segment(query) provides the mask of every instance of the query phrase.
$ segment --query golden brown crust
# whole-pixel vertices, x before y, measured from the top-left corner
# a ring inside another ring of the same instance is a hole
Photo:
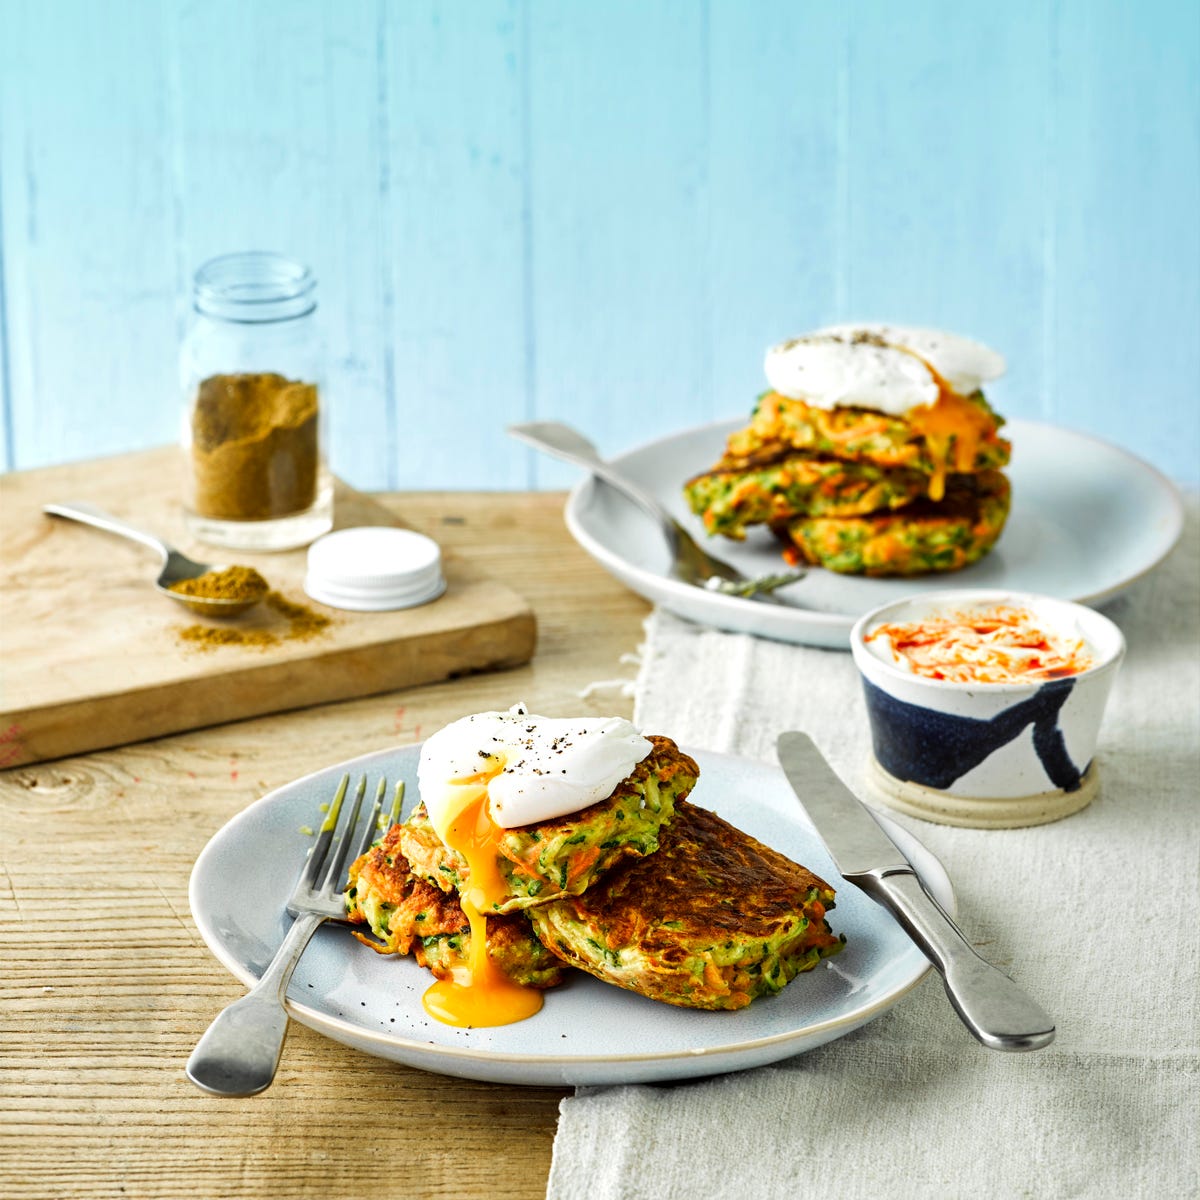
[[[813,888],[832,897],[833,889],[817,875],[705,809],[684,801],[679,805],[676,820],[662,834],[659,853],[618,866],[604,881],[569,903],[591,923],[605,926],[613,943],[641,943],[650,951],[672,952],[680,942],[718,942],[732,936],[741,941],[761,940],[777,931],[781,920],[789,920]],[[664,927],[663,922],[679,923],[680,928]]]
[[[674,822],[663,833],[657,854],[621,863],[583,894],[527,911],[538,936],[559,958],[608,982],[659,1001],[701,1009],[735,1009],[748,1005],[755,996],[777,992],[797,973],[808,970],[842,945],[825,922],[825,910],[834,903],[833,889],[812,872],[699,807],[680,802]]]
[[[386,831],[385,835],[362,856],[352,864],[349,870],[350,877],[360,877],[364,884],[374,890],[387,902],[398,904],[402,902],[411,888],[413,878],[410,873],[408,863],[399,849],[399,825],[393,825]]]
[[[399,849],[399,826],[391,826],[382,839],[349,866],[347,892],[347,919],[353,924],[363,924],[369,921],[361,906],[369,895],[373,903],[400,910],[404,908],[418,884],[426,885],[411,874],[408,862]],[[357,931],[353,935],[365,944],[382,953],[407,954],[411,945],[412,931],[404,929],[399,921],[394,921],[387,943],[380,943]]]

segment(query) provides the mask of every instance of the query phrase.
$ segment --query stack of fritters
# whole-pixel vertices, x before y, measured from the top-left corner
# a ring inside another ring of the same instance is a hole
[[[749,425],[730,436],[724,456],[712,469],[686,482],[684,491],[691,509],[702,518],[708,532],[742,540],[748,526],[765,525],[785,544],[784,557],[794,564],[809,563],[842,573],[874,575],[911,575],[960,569],[990,551],[1002,531],[1009,509],[1009,483],[1000,470],[1009,460],[1010,445],[997,433],[1002,423],[979,390],[966,395],[946,394],[945,381],[931,372],[944,387],[938,421],[929,421],[927,407],[898,416],[870,408],[800,399],[772,390],[761,394]],[[817,335],[796,342],[843,341],[846,345],[894,348],[875,334]]]
[[[650,854],[657,848],[659,831],[674,815],[676,800],[688,795],[698,776],[697,765],[667,738],[650,737],[654,749],[608,797],[580,811],[536,825],[500,830],[497,846],[509,896],[488,915],[488,955],[518,984],[548,988],[561,981],[561,964],[538,941],[522,909],[580,892],[621,858]],[[384,839],[351,866],[346,896],[348,918],[368,924],[377,941],[359,937],[380,952],[405,954],[410,951],[440,978],[452,978],[455,968],[468,964],[471,938],[468,921],[459,903],[459,892],[470,883],[466,861],[439,839],[423,803],[419,803],[406,822],[390,829]]]
[[[686,799],[698,778],[698,766],[668,738],[652,736],[653,750],[608,798],[564,818],[502,832],[498,845],[510,894],[487,919],[489,957],[514,980],[525,986],[549,988],[563,979],[563,964],[577,966],[603,980],[673,1004],[710,1009],[740,1009],[756,996],[776,992],[789,980],[842,946],[824,919],[835,895],[825,882]],[[444,979],[469,961],[470,931],[457,896],[469,880],[465,862],[439,840],[421,804],[406,823],[394,827],[351,867],[345,902],[350,920],[368,925],[374,937],[355,935],[381,953],[415,954],[419,962]]]

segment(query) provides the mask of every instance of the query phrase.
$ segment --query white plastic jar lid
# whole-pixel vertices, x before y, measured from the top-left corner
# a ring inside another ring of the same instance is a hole
[[[381,526],[344,529],[321,536],[308,548],[305,592],[313,599],[328,606],[357,611],[380,611],[417,606],[439,597],[445,589],[439,545],[428,537],[410,530]]]

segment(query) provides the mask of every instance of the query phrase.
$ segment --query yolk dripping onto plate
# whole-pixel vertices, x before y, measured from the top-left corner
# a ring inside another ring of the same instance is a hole
[[[468,967],[457,970],[452,978],[439,980],[427,990],[422,1000],[426,1011],[438,1021],[460,1027],[481,1027],[505,1025],[530,1017],[542,1007],[542,992],[516,984],[494,964],[487,952],[487,915],[508,893],[499,865],[498,839],[500,831],[489,815],[488,783],[503,769],[503,760],[493,759],[486,770],[474,776],[449,781],[447,788],[451,800],[449,811],[453,813],[442,836],[445,843],[468,862],[468,883],[460,896],[461,906],[471,928]]]
[[[965,397],[955,392],[939,372],[922,356],[904,347],[896,347],[924,364],[938,387],[938,398],[931,406],[910,409],[906,416],[915,432],[924,437],[933,468],[928,489],[929,498],[936,502],[944,498],[947,471],[972,472],[979,446],[989,435],[993,424],[987,414]]]

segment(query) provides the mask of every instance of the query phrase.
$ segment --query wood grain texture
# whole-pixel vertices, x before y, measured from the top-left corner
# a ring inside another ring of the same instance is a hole
[[[702,417],[712,409],[708,345],[708,40],[704,6],[678,0],[649,5],[626,0],[615,4],[532,7],[529,47],[532,163],[533,315],[536,355],[532,400],[539,417],[566,418],[595,433],[605,449],[669,432],[683,411]],[[558,486],[577,477],[571,469],[539,460],[535,479]]]
[[[1056,229],[1050,333],[1057,348],[1051,393],[1053,420],[1066,424],[1090,406],[1102,413],[1126,410],[1131,417],[1123,423],[1106,420],[1119,442],[1189,482],[1200,478],[1200,174],[1200,4],[1155,4],[1153,12],[1114,0],[1061,0],[1055,48],[1059,63],[1055,109],[1057,121],[1053,210]],[[1183,202],[1192,214],[1182,222],[1174,217]]]
[[[4,263],[3,231],[4,227],[3,204],[3,187],[0,185],[0,469],[6,468],[13,460],[13,445],[12,426],[13,416],[11,399],[12,393],[9,372],[9,353],[8,349],[9,325],[7,314],[7,274]]]
[[[1044,366],[1043,315],[1048,264],[1046,234],[1047,122],[1052,74],[1048,5],[1017,5],[990,8],[938,0],[909,9],[894,7],[856,30],[848,52],[846,159],[848,208],[845,235],[855,250],[845,272],[841,317],[895,319],[974,334],[1002,349],[1010,365],[1009,374],[986,391],[1008,417],[1049,418]]]
[[[984,339],[1008,355],[1011,375],[991,390],[1003,413],[1064,424],[1123,444],[1183,481],[1200,482],[1200,228],[1200,7],[1189,0],[1029,0],[994,8],[933,0],[899,9],[880,0],[843,6],[758,0],[618,0],[600,7],[543,0],[413,1],[211,3],[61,0],[52,5],[0,3],[0,464],[21,468],[165,442],[178,427],[176,352],[194,269],[212,254],[255,247],[277,249],[310,263],[320,280],[335,470],[356,487],[547,487],[571,481],[568,469],[507,445],[504,425],[536,416],[582,423],[606,453],[707,419],[745,414],[762,385],[761,353],[775,339],[833,319],[879,317],[943,325]]]
[[[618,658],[636,647],[647,605],[593,565],[565,534],[559,495],[478,495],[430,494],[389,497],[391,512],[529,597],[542,630],[538,656],[525,667],[215,728],[0,774],[0,1193],[35,1200],[220,1197],[286,1200],[373,1194],[451,1200],[466,1196],[543,1197],[561,1089],[514,1089],[442,1077],[370,1058],[293,1025],[276,1082],[266,1093],[248,1100],[220,1100],[201,1094],[185,1080],[182,1065],[212,1016],[241,990],[204,947],[187,911],[187,878],[196,855],[222,823],[266,791],[319,767],[389,745],[409,743],[466,712],[505,707],[522,699],[540,713],[630,714],[630,702],[614,687],[580,698],[589,683],[630,674]]]
[[[103,8],[74,0],[39,11],[21,4],[0,6],[0,209],[4,255],[12,466],[25,466],[150,445],[176,437],[180,407],[173,351],[178,335],[177,305],[182,303],[173,248],[174,198],[163,53],[164,9],[123,0]],[[28,454],[22,448],[53,445],[54,454]]]
[[[380,142],[378,108],[384,87],[379,48],[380,18],[375,4],[302,0],[282,6],[215,0],[211,3],[162,6],[168,63],[176,255],[181,296],[190,303],[189,278],[199,264],[234,247],[255,247],[287,253],[310,266],[318,279],[319,323],[327,353],[331,452],[337,461],[354,465],[349,480],[387,480],[397,454],[386,310],[392,255],[382,253],[391,214],[384,209],[380,190],[386,147]],[[171,357],[174,345],[155,350]]]
[[[307,549],[260,555],[219,551],[187,538],[175,487],[180,451],[172,447],[82,464],[0,477],[0,503],[5,515],[0,535],[0,645],[0,766],[14,766],[268,713],[382,692],[472,672],[516,665],[531,658],[536,638],[535,618],[523,599],[469,562],[445,555],[446,592],[436,602],[398,611],[355,613],[311,603],[304,594]],[[224,622],[201,618],[160,595],[151,585],[160,565],[146,548],[41,512],[46,502],[82,497],[123,520],[150,530],[199,561],[238,562],[257,568],[288,601],[306,604],[329,619],[328,628],[309,638],[289,638],[289,622],[265,604]],[[391,517],[378,503],[339,484],[335,497],[335,527],[390,524]],[[274,635],[277,644],[198,646],[183,639],[183,630],[198,623]]]
[[[388,7],[381,47],[388,81],[386,124],[389,194],[391,302],[386,333],[394,360],[394,395],[401,440],[395,465],[398,486],[519,487],[527,483],[523,457],[504,443],[503,425],[526,416],[526,313],[524,270],[526,169],[522,101],[523,58],[518,5],[507,0],[486,0],[462,7],[422,0]],[[432,204],[412,204],[415,195],[427,196]]]
[[[836,5],[810,5],[801,10],[787,0],[757,5],[757,19],[749,22],[737,4],[717,3],[711,8],[708,112],[709,138],[707,181],[710,211],[707,247],[710,292],[701,344],[711,360],[711,396],[695,422],[748,412],[761,385],[764,347],[845,312],[842,281],[847,267],[846,215],[847,7]],[[746,85],[752,63],[756,83]]]

